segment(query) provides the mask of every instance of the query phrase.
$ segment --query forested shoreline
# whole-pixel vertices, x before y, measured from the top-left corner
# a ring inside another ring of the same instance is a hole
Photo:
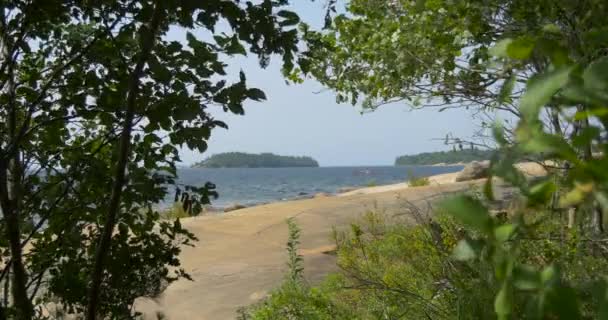
[[[216,154],[200,162],[194,164],[192,167],[197,168],[265,168],[296,167],[318,167],[319,165],[317,161],[310,157],[304,156],[284,156],[267,153],[255,154],[239,152],[230,152],[226,153]]]
[[[466,150],[460,150],[432,152],[428,152],[411,155],[405,155],[397,157],[395,161],[395,165],[426,165],[467,163],[472,161],[489,160],[496,151],[490,150],[464,149]]]

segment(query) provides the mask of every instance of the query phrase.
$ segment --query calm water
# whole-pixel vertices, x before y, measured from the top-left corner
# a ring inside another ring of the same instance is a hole
[[[211,204],[216,207],[222,207],[235,203],[249,205],[311,196],[319,192],[334,193],[339,189],[345,187],[357,187],[405,182],[409,172],[418,177],[453,172],[461,170],[463,166],[443,167],[417,166],[385,166],[381,167],[331,167],[309,168],[224,168],[218,169],[196,168],[184,168],[179,170],[180,183],[201,186],[207,181],[215,183],[220,197]]]

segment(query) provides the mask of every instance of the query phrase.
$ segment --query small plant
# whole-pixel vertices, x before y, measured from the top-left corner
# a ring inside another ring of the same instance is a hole
[[[378,186],[378,184],[376,180],[372,179],[373,180],[369,180],[366,185],[368,187],[374,187]]]
[[[420,177],[416,176],[411,170],[409,171],[408,172],[408,176],[407,181],[409,186],[412,187],[426,186],[430,185],[430,181],[428,177]]]
[[[175,202],[172,207],[170,207],[160,212],[160,215],[162,219],[174,220],[174,219],[181,218],[185,218],[190,216],[187,213],[183,208],[183,206],[181,202]]]
[[[251,306],[237,309],[237,319],[242,320],[264,320],[287,319],[325,320],[342,319],[352,319],[357,317],[354,314],[348,313],[347,310],[335,304],[327,294],[328,290],[311,287],[304,281],[303,274],[303,260],[301,255],[297,252],[299,245],[300,229],[293,218],[286,220],[289,230],[287,243],[288,261],[288,274],[281,286],[275,290],[264,300]]]
[[[288,239],[286,248],[288,253],[288,258],[289,280],[293,282],[301,282],[303,279],[302,275],[303,269],[302,265],[303,261],[302,256],[298,252],[298,248],[300,243],[299,239],[301,231],[299,227],[296,223],[294,217],[287,219],[288,231]]]

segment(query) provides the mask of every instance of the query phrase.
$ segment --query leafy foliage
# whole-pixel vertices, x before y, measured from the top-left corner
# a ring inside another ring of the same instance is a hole
[[[542,155],[556,163],[567,163],[565,174],[558,171],[546,180],[529,183],[522,179],[515,183],[527,198],[526,209],[531,210],[555,206],[553,200],[556,196],[560,207],[566,208],[582,222],[580,229],[569,224],[578,237],[590,242],[585,248],[584,257],[606,255],[605,248],[595,248],[595,241],[602,241],[604,225],[603,218],[608,208],[606,201],[608,176],[598,170],[608,165],[606,157],[607,145],[601,134],[607,131],[606,107],[608,102],[605,97],[608,81],[603,75],[606,56],[601,56],[591,62],[578,60],[578,66],[568,59],[556,59],[555,55],[568,58],[567,50],[556,44],[550,50],[540,48],[539,53],[551,57],[551,68],[531,79],[521,100],[522,118],[516,130],[516,145],[508,149],[510,153],[495,159],[492,167],[495,175],[509,179],[515,170],[512,165],[513,153],[537,155]],[[526,235],[538,224],[549,224],[544,221],[531,223],[525,220],[526,211],[514,212],[521,217],[513,223],[498,223],[487,214],[487,210],[461,196],[447,204],[445,208],[467,225],[480,225],[480,221],[489,221],[479,228],[478,251],[466,258],[493,263],[495,279],[502,285],[495,297],[495,312],[499,319],[507,319],[520,314],[525,314],[527,318],[539,318],[579,319],[593,316],[600,318],[606,305],[603,292],[590,292],[589,287],[605,288],[605,280],[600,276],[605,270],[580,278],[569,278],[563,262],[549,261],[531,266],[524,262],[521,248],[526,245]],[[539,118],[541,109],[552,101],[561,112],[573,115],[567,117],[568,121],[577,128],[569,140],[561,135],[548,133]],[[496,53],[510,59],[518,59],[519,55],[500,47]],[[536,46],[547,40],[541,37],[525,40]],[[526,303],[515,303],[514,298],[525,294],[529,297]],[[592,156],[592,149],[602,150],[596,156]],[[593,297],[594,304],[589,306],[589,296]],[[468,247],[464,242],[460,247]]]
[[[608,308],[606,274],[608,270],[604,216],[608,210],[608,140],[608,62],[605,37],[598,36],[607,26],[598,16],[606,7],[606,2],[590,0],[575,3],[566,1],[451,2],[437,1],[353,1],[347,6],[352,16],[344,15],[334,18],[334,28],[325,34],[309,33],[312,48],[308,57],[314,60],[310,72],[339,93],[338,100],[356,102],[359,96],[365,96],[366,106],[374,107],[374,99],[389,101],[395,97],[407,99],[427,94],[428,99],[442,98],[446,104],[468,100],[477,105],[496,108],[504,106],[519,118],[513,132],[496,123],[493,136],[501,148],[492,156],[491,173],[518,190],[521,200],[506,213],[493,215],[488,205],[495,197],[493,179],[487,179],[482,198],[463,194],[442,201],[434,221],[416,220],[422,224],[410,226],[392,221],[386,223],[375,215],[369,216],[365,225],[354,224],[349,231],[337,233],[338,263],[343,272],[332,278],[333,287],[322,286],[327,302],[317,304],[317,312],[325,312],[327,305],[342,308],[362,319],[493,319],[604,319]],[[537,159],[550,168],[548,177],[529,180],[513,166],[522,156]],[[463,51],[468,60],[459,65]],[[545,113],[553,119],[545,122]]]
[[[300,233],[301,231],[296,223],[294,218],[287,219],[288,231],[289,231],[287,245],[286,249],[288,253],[288,261],[289,277],[290,281],[295,283],[299,282],[303,280],[303,265],[303,258],[298,252]]]
[[[400,102],[414,108],[435,107],[441,111],[454,108],[473,109],[481,121],[480,138],[490,138],[486,129],[492,125],[497,113],[503,119],[518,119],[522,114],[519,101],[526,83],[534,74],[549,70],[550,62],[563,63],[574,57],[578,60],[588,62],[605,53],[605,24],[601,18],[606,9],[605,1],[597,0],[570,1],[566,0],[518,1],[491,0],[482,2],[471,0],[458,1],[438,0],[407,1],[403,0],[385,1],[354,0],[345,2],[346,11],[335,16],[326,30],[316,31],[305,25],[301,27],[306,35],[308,50],[301,55],[300,73],[313,77],[336,92],[338,102],[362,103],[364,109],[373,109],[390,102]],[[550,108],[543,120],[553,132],[564,134],[569,130],[566,121],[559,112]],[[505,125],[507,140],[512,141],[512,125]],[[504,69],[496,65],[497,59],[506,62],[509,68]],[[538,53],[543,50],[550,53],[546,56]],[[298,74],[292,74],[291,79],[298,79]],[[558,47],[566,50],[552,50]]]
[[[288,275],[280,287],[276,290],[266,299],[255,305],[240,309],[238,319],[247,320],[301,319],[320,320],[345,319],[353,316],[354,314],[348,313],[346,309],[342,309],[332,303],[323,291],[316,288],[312,288],[304,281],[303,274],[303,262],[302,258],[298,253],[300,230],[294,219],[290,218],[287,222],[289,232],[286,250],[288,254]]]
[[[0,281],[4,283],[10,279],[11,298],[2,295],[0,318],[29,319],[51,301],[58,301],[68,314],[87,314],[88,318],[131,318],[134,298],[157,295],[168,282],[187,276],[179,266],[177,257],[183,245],[191,245],[195,237],[182,227],[179,221],[160,221],[155,205],[164,199],[168,186],[175,182],[179,146],[204,152],[212,130],[227,125],[212,118],[208,111],[215,106],[232,113],[243,114],[243,103],[248,100],[260,101],[266,98],[261,90],[248,87],[243,71],[236,77],[227,74],[225,60],[230,56],[248,53],[258,56],[262,67],[267,65],[272,54],[281,55],[286,71],[291,68],[297,40],[297,15],[282,9],[289,2],[267,0],[247,4],[234,1],[49,1],[5,1],[0,4],[0,106],[0,202],[3,218],[0,222],[2,267]],[[187,35],[184,43],[167,39],[169,29],[182,31]],[[204,203],[210,193],[207,188],[191,188]],[[214,37],[199,38],[194,34],[210,32]]]
[[[216,154],[200,162],[193,165],[193,167],[216,168],[249,168],[272,167],[317,167],[319,166],[317,161],[310,157],[300,156],[282,156],[269,153],[253,154],[238,152],[231,152],[225,153]]]
[[[319,286],[311,287],[301,282],[295,284],[288,279],[264,301],[244,311],[248,319],[347,319],[377,319],[390,318],[413,319],[429,318],[436,319],[492,319],[496,317],[495,296],[502,291],[502,282],[494,276],[494,261],[486,257],[496,251],[484,246],[477,224],[463,224],[449,215],[452,211],[438,211],[430,222],[414,210],[414,217],[421,224],[411,225],[409,220],[388,216],[380,211],[370,211],[349,229],[338,231],[334,235],[338,245],[337,262],[342,272],[328,276]],[[601,279],[600,274],[608,271],[605,253],[599,253],[575,231],[564,231],[559,221],[551,220],[548,212],[529,217],[527,230],[508,227],[518,219],[493,218],[497,226],[495,236],[508,249],[517,235],[521,237],[514,249],[523,265],[512,272],[517,286],[526,289],[509,297],[513,309],[512,318],[528,319],[528,310],[537,310],[532,305],[538,301],[534,296],[538,291],[542,276],[532,272],[533,266],[549,266],[560,265],[561,280],[545,280],[552,284],[546,288],[548,296],[565,281],[581,283],[584,293],[578,302],[583,314],[590,316],[601,304],[589,294],[593,288],[585,285],[594,279]],[[475,203],[480,201],[462,194],[463,203]],[[544,276],[549,277],[552,269],[547,269]],[[568,301],[559,300],[560,304],[567,305]],[[563,313],[565,319],[571,314]],[[570,294],[563,299],[571,299]]]

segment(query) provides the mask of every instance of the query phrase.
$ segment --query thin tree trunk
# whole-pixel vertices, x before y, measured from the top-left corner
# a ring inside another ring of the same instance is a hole
[[[568,228],[571,229],[575,227],[576,219],[576,208],[572,207],[568,209]]]
[[[599,235],[603,234],[604,232],[603,219],[603,211],[601,207],[596,203],[594,203],[594,205],[592,209],[592,225],[594,234]]]
[[[9,302],[10,276],[9,274],[8,277],[4,280],[2,285],[3,289],[3,293],[2,297],[3,297],[2,301],[0,301],[1,306],[0,307],[0,320],[4,320],[7,319],[6,311],[4,311],[8,308]],[[10,273],[10,269],[6,272]]]
[[[603,219],[603,211],[599,205],[596,201],[592,204],[591,213],[591,227],[592,231],[595,235],[599,235],[604,233]],[[590,142],[588,144],[584,146],[583,153],[583,160],[587,161],[591,160],[593,156]],[[580,122],[579,131],[589,127],[590,123],[588,118],[586,118]],[[584,106],[579,106],[577,111],[584,111]]]
[[[155,44],[156,35],[159,29],[164,10],[162,5],[165,0],[158,0],[155,5],[154,13],[148,27],[142,26],[140,33],[141,45],[138,60],[129,80],[127,96],[125,119],[120,139],[119,151],[118,158],[106,220],[101,233],[95,255],[95,262],[90,285],[86,313],[86,319],[91,320],[96,320],[99,308],[99,295],[103,277],[105,259],[109,253],[113,231],[117,219],[123,188],[126,182],[126,167],[129,159],[131,134],[140,79],[143,73],[143,69]]]
[[[21,185],[22,173],[20,153],[16,139],[18,115],[17,106],[15,102],[15,91],[14,66],[15,62],[11,53],[12,45],[6,29],[5,17],[2,12],[2,37],[1,42],[2,56],[7,62],[7,72],[6,91],[8,98],[6,107],[8,111],[8,132],[10,136],[10,144],[14,146],[11,153],[5,155],[8,163],[3,160],[0,164],[0,204],[6,225],[5,236],[8,240],[11,257],[12,275],[12,288],[13,301],[16,311],[16,319],[23,320],[31,319],[34,310],[27,294],[27,275],[23,262],[21,242],[20,217]]]

